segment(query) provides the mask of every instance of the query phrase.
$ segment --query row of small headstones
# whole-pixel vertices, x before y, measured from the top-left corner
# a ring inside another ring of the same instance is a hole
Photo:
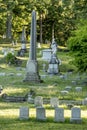
[[[71,110],[71,115],[70,122],[73,123],[81,123],[82,122],[81,113],[81,109],[77,107],[73,107]],[[56,107],[54,111],[54,121],[57,122],[64,122],[65,120],[64,114],[64,110],[65,109]],[[44,107],[36,107],[36,119],[40,121],[46,121],[47,117],[46,116],[46,112]],[[25,107],[21,107],[20,110],[19,115],[19,119],[22,120],[29,119],[30,118],[29,115],[29,108],[24,106]]]
[[[51,107],[58,107],[59,105],[60,104],[65,102],[70,109],[71,106],[72,108],[74,104],[81,105],[87,105],[87,98],[86,98],[81,101],[69,101],[71,100],[68,101],[64,100],[66,101],[62,100],[62,101],[57,98],[57,97],[54,97],[50,98],[50,102],[49,100]],[[31,103],[32,102],[33,103],[34,101],[35,106],[43,106],[44,102],[44,101],[43,97],[39,96],[36,96],[34,100],[30,97],[28,97],[28,102]],[[46,103],[46,100],[45,101]]]

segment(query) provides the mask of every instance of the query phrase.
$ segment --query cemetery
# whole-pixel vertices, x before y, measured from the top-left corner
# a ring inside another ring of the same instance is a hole
[[[41,31],[38,24],[45,20],[39,21],[38,22],[39,16],[39,11],[31,8],[31,13],[29,15],[29,25],[26,25],[26,17],[23,24],[20,28],[21,30],[17,36],[18,39],[13,38],[8,34],[9,37],[7,39],[7,35],[1,33],[0,36],[0,130],[28,130],[26,129],[33,130],[59,130],[57,129],[64,130],[87,130],[87,65],[85,53],[87,48],[85,44],[87,44],[87,36],[80,35],[82,41],[75,44],[76,40],[71,37],[70,39],[64,37],[60,38],[63,32],[58,33],[57,31],[58,27],[54,23],[50,26],[51,28],[50,34],[46,33],[49,39],[45,39],[47,38],[44,33],[45,31],[42,27],[43,33],[39,32]],[[41,43],[41,37],[40,38],[40,42],[38,39],[38,35],[44,34],[44,42]],[[25,2],[21,3],[17,0],[20,6],[18,8],[22,6],[21,11],[24,7],[25,9],[24,5],[29,5]],[[40,16],[40,20],[43,16],[44,20],[45,18],[44,14]],[[13,31],[14,38],[17,32]],[[62,44],[64,39],[62,38],[68,39]],[[21,20],[18,24],[22,24]],[[58,5],[61,5],[62,0]],[[56,38],[59,36],[59,40]],[[15,5],[15,10],[16,8],[17,5]],[[55,17],[52,16],[56,21]],[[14,9],[13,12],[16,13]],[[45,24],[43,27],[45,28]],[[73,5],[69,3],[72,6]],[[27,18],[27,12],[26,15]],[[47,29],[48,32],[48,28]]]

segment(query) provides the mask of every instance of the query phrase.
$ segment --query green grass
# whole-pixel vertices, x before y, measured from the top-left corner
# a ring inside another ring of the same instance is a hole
[[[87,98],[87,86],[85,85],[81,85],[81,83],[83,80],[83,79],[87,77],[86,75],[81,73],[80,76],[81,76],[81,80],[78,80],[78,85],[74,85],[73,86],[72,81],[77,79],[78,76],[77,69],[72,63],[72,59],[73,59],[69,54],[69,52],[62,52],[64,51],[58,52],[60,51],[57,52],[58,58],[60,58],[62,62],[62,64],[60,67],[60,71],[62,74],[66,74],[66,73],[69,69],[73,69],[74,70],[73,74],[68,75],[67,78],[68,76],[67,80],[65,79],[60,78],[60,76],[49,76],[49,75],[45,78],[43,78],[43,83],[36,84],[34,83],[27,83],[23,82],[24,77],[26,73],[26,72],[24,69],[18,70],[15,68],[17,67],[12,65],[10,66],[5,63],[5,60],[1,51],[2,49],[2,47],[12,47],[10,43],[10,45],[6,44],[1,44],[0,49],[0,72],[5,72],[6,74],[6,76],[0,76],[0,85],[2,85],[3,89],[2,94],[5,93],[8,95],[19,96],[17,95],[24,96],[28,93],[29,93],[30,89],[33,89],[35,92],[37,97],[38,96],[43,96],[43,98],[48,98],[56,96],[57,97],[61,100],[83,100],[86,96]],[[82,114],[82,120],[83,120],[82,124],[71,124],[70,121],[70,111],[66,106],[66,105],[59,106],[62,107],[63,107],[65,111],[65,122],[63,123],[55,123],[54,120],[54,109],[49,106],[51,105],[44,105],[44,106],[46,109],[47,117],[47,121],[43,122],[37,121],[35,117],[35,109],[34,104],[30,104],[26,102],[22,103],[19,103],[5,102],[2,98],[0,94],[0,130],[46,130],[56,130],[60,129],[61,130],[87,130],[87,106],[78,106],[81,108]],[[19,120],[19,108],[22,106],[28,106],[30,109],[30,116],[29,120]],[[37,52],[39,68],[39,74],[41,75],[45,73],[42,71],[41,71],[43,67],[42,65],[44,62],[47,66],[48,64],[47,62],[42,60],[41,58],[42,56],[40,52],[42,50],[50,46],[48,45],[42,45],[42,48],[38,49]],[[72,90],[70,91],[68,95],[62,96],[60,92],[60,91],[65,90],[63,89],[67,86],[72,86]],[[23,62],[21,67],[25,68],[28,58],[28,51],[26,55],[27,56],[20,58],[21,57],[17,57],[23,60]],[[77,86],[81,86],[82,88],[82,92],[77,93],[76,91],[75,93],[75,87]],[[21,46],[17,45],[13,48],[15,49],[15,54],[17,54],[17,52],[20,47]],[[22,76],[17,76],[17,73],[22,73]],[[14,75],[13,76],[9,76],[10,73],[14,73]]]

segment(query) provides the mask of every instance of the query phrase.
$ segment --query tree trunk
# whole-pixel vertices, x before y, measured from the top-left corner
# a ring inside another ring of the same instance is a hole
[[[11,31],[12,27],[12,13],[8,13],[7,16],[6,29],[6,38],[11,39],[12,37],[12,29]]]
[[[42,12],[40,15],[40,42],[41,44],[43,40],[42,39]]]

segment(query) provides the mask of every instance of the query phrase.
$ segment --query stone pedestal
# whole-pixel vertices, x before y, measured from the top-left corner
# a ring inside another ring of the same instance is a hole
[[[58,64],[55,63],[55,64],[50,63],[48,69],[48,74],[58,74]]]
[[[41,82],[40,77],[38,71],[38,65],[37,61],[31,60],[30,59],[27,63],[27,69],[26,67],[27,71],[26,69],[27,72],[24,80],[22,81],[33,82],[37,82],[37,83]]]
[[[52,54],[51,59],[49,63],[48,72],[47,70],[48,74],[58,74],[59,72],[59,60],[58,60],[56,55],[54,54]]]

